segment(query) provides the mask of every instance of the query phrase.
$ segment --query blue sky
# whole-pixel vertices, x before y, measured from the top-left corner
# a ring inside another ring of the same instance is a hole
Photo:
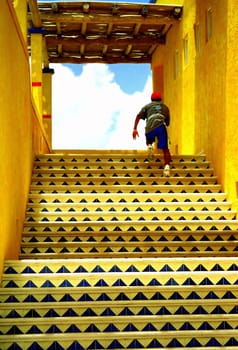
[[[114,72],[116,82],[120,85],[123,91],[127,93],[133,93],[138,90],[140,91],[143,89],[148,76],[150,73],[150,64],[110,64],[110,71]],[[71,69],[77,75],[82,75],[83,65],[77,64],[79,65],[67,64],[65,66]]]
[[[144,126],[144,121],[140,123],[138,129],[140,137],[136,140],[132,140],[132,131],[135,117],[143,105],[149,102],[152,89],[152,78],[149,64],[127,64],[109,65],[98,63],[99,64],[75,65],[67,65],[57,64],[51,65],[55,72],[53,76],[52,115],[52,141],[53,149],[145,149]]]

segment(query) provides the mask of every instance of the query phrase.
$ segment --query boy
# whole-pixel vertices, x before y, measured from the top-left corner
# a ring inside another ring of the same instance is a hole
[[[164,168],[163,175],[168,177],[170,174],[170,165],[171,157],[170,152],[168,146],[168,139],[167,130],[166,126],[169,126],[170,122],[170,113],[168,107],[162,103],[162,98],[160,92],[153,92],[151,96],[151,102],[144,106],[135,118],[133,131],[132,135],[134,140],[139,135],[137,130],[137,126],[140,120],[142,119],[146,121],[145,134],[147,147],[151,148],[153,143],[156,141],[158,149],[162,149],[164,156]]]

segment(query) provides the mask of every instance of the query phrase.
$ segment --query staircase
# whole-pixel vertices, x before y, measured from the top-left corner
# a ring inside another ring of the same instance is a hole
[[[238,223],[236,216],[213,172],[211,165],[204,156],[173,156],[170,178],[163,177],[163,164],[159,156],[149,160],[145,151],[84,151],[76,154],[50,154],[37,157],[34,166],[19,261],[6,261],[0,292],[0,350],[70,350],[93,349],[205,349],[214,350],[220,348],[227,349],[238,349]]]

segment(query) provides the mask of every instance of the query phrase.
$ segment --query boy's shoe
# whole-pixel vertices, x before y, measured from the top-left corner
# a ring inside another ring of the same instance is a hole
[[[152,160],[154,156],[154,152],[153,147],[152,145],[148,145],[148,156],[149,160]]]
[[[167,165],[165,165],[163,172],[163,176],[168,177],[170,176],[170,167],[167,163]]]

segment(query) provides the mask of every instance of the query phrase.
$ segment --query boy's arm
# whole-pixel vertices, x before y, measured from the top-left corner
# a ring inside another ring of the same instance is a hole
[[[133,139],[136,139],[137,136],[139,136],[137,129],[138,124],[141,118],[140,114],[138,114],[135,119],[134,123],[133,134],[132,132]]]
[[[169,126],[170,124],[170,112],[168,107],[166,107],[165,122],[166,126]]]

